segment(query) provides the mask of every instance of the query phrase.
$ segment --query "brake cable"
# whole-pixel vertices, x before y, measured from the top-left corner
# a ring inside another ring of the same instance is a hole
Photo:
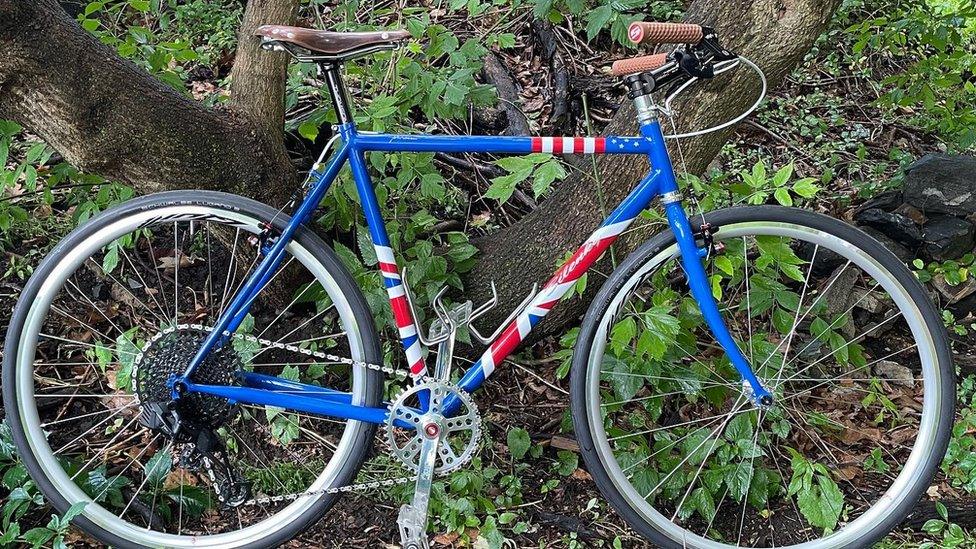
[[[689,132],[663,135],[667,139],[680,139],[699,136],[726,128],[738,123],[753,113],[763,101],[767,92],[767,81],[763,72],[755,63],[743,56],[738,56],[737,58],[716,63],[714,77],[737,67],[740,63],[744,63],[757,73],[761,82],[761,89],[758,97],[751,107],[735,118],[720,124],[705,129]],[[701,79],[697,77],[692,77],[678,87],[666,97],[663,107],[660,107],[661,111],[673,118],[673,112],[671,105],[672,100],[684,91],[691,85]]]

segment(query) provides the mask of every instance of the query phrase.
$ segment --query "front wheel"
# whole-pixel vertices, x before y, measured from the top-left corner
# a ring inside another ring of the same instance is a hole
[[[860,230],[823,215],[781,207],[739,207],[706,214],[719,248],[705,263],[713,290],[730,330],[760,381],[775,395],[772,407],[756,408],[736,372],[705,324],[686,284],[674,238],[666,231],[633,252],[611,275],[588,310],[575,349],[571,379],[573,424],[588,468],[602,493],[631,526],[653,543],[666,547],[867,547],[895,527],[907,515],[931,481],[948,445],[955,399],[954,374],[948,342],[939,314],[912,273],[890,252]]]
[[[283,543],[320,518],[339,497],[332,489],[351,483],[367,455],[376,426],[357,421],[339,421],[197,394],[184,395],[176,404],[183,426],[178,437],[149,422],[155,406],[165,406],[171,399],[168,379],[182,371],[261,257],[262,233],[269,225],[280,231],[289,218],[255,201],[222,193],[185,190],[142,197],[106,211],[69,234],[40,265],[22,293],[8,329],[3,360],[3,400],[14,441],[32,478],[59,513],[84,503],[74,523],[105,544],[117,547],[269,547]],[[287,246],[282,266],[256,297],[236,337],[206,358],[192,379],[205,384],[235,384],[247,376],[275,376],[345,391],[354,404],[378,406],[382,389],[381,372],[313,356],[313,350],[375,364],[382,358],[375,328],[363,296],[334,253],[307,228],[300,228]],[[202,456],[203,440],[211,451]]]

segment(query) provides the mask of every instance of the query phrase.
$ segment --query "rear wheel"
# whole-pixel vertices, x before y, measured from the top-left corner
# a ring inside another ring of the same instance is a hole
[[[283,543],[320,518],[339,497],[325,490],[352,482],[371,445],[375,425],[323,418],[193,394],[179,400],[178,412],[190,436],[174,437],[144,425],[151,406],[169,400],[168,376],[182,372],[202,340],[260,258],[260,233],[269,223],[282,229],[288,218],[252,200],[220,193],[194,191],[153,194],[108,210],[68,235],[40,265],[21,296],[8,331],[3,364],[3,399],[15,441],[28,470],[49,501],[61,512],[80,502],[88,502],[74,522],[102,542],[119,547],[267,547]],[[208,358],[194,376],[197,383],[233,384],[251,373],[278,376],[348,392],[354,403],[378,406],[382,389],[381,372],[308,355],[309,350],[376,364],[382,359],[373,321],[361,293],[332,251],[304,227],[287,247],[282,266],[254,302],[238,336]],[[211,436],[217,450],[209,468],[192,449],[201,447],[199,436]]]
[[[940,317],[913,274],[896,257],[864,233],[837,220],[809,212],[777,207],[748,207],[718,211],[704,216],[724,250],[711,255],[706,266],[727,325],[762,383],[775,395],[772,407],[756,409],[737,374],[704,323],[687,286],[672,234],[660,234],[633,253],[612,273],[588,311],[577,342],[572,369],[572,414],[585,462],[597,485],[622,516],[652,543],[667,547],[865,547],[893,529],[908,513],[930,483],[945,452],[953,419],[954,385],[950,350]]]

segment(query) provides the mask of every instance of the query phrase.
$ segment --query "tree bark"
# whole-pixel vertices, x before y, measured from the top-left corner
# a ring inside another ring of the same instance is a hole
[[[286,53],[263,50],[260,46],[262,40],[254,34],[256,28],[265,24],[275,24],[294,25],[299,0],[249,0],[239,29],[237,50],[230,77],[231,105],[248,114],[269,141],[283,147],[283,132],[285,117],[285,106],[283,98],[287,76],[288,57]]]
[[[604,156],[598,160],[599,182],[585,169],[574,172],[535,210],[511,226],[475,242],[481,252],[477,266],[464,277],[465,288],[476,299],[485,299],[490,295],[489,282],[494,279],[502,296],[495,318],[503,317],[518,303],[534,282],[547,280],[567,251],[575,250],[604,219],[608,208],[615,207],[648,171],[648,159],[634,156]],[[774,87],[796,66],[827,26],[840,0],[740,0],[730,1],[694,0],[687,11],[686,20],[714,27],[727,48],[753,60],[765,71],[770,87]],[[748,69],[741,69],[731,78],[718,78],[715,82],[687,94],[688,99],[678,106],[677,127],[693,129],[709,127],[748,107],[755,99],[758,88],[757,80]],[[681,142],[688,172],[701,173],[731,135],[731,129]],[[560,305],[533,333],[534,338],[556,334],[579,317],[587,300],[577,299]],[[606,135],[634,135],[636,115],[632,102],[625,100],[605,131]],[[615,243],[615,252],[620,258],[638,243],[632,238]],[[596,268],[602,272],[611,270],[607,254]],[[591,295],[599,288],[600,280],[590,279],[587,291]],[[670,128],[668,120],[661,120],[666,129]],[[598,184],[603,201],[596,192]],[[681,168],[675,155],[676,169]]]
[[[143,193],[179,188],[202,188],[224,190],[274,202],[293,182],[295,173],[282,147],[264,136],[267,120],[253,119],[249,108],[260,101],[247,96],[232,110],[211,110],[157,80],[104,45],[74,22],[54,0],[0,0],[0,117],[15,120],[60,152],[69,162],[87,171],[127,182]],[[279,90],[264,90],[281,102],[283,80]],[[243,81],[249,80],[247,68],[237,71]],[[264,70],[264,63],[251,63],[257,69]]]

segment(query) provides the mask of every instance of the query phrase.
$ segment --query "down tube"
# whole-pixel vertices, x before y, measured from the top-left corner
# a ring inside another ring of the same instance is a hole
[[[623,231],[627,229],[658,193],[657,181],[661,171],[655,170],[647,175],[623,202],[612,212],[604,222],[557,271],[530,303],[489,347],[481,357],[464,375],[458,385],[467,392],[475,391],[494,370],[496,365],[505,359],[523,340],[535,325],[542,320],[566,293],[615,240]],[[446,408],[451,411],[456,403],[449,399]]]

